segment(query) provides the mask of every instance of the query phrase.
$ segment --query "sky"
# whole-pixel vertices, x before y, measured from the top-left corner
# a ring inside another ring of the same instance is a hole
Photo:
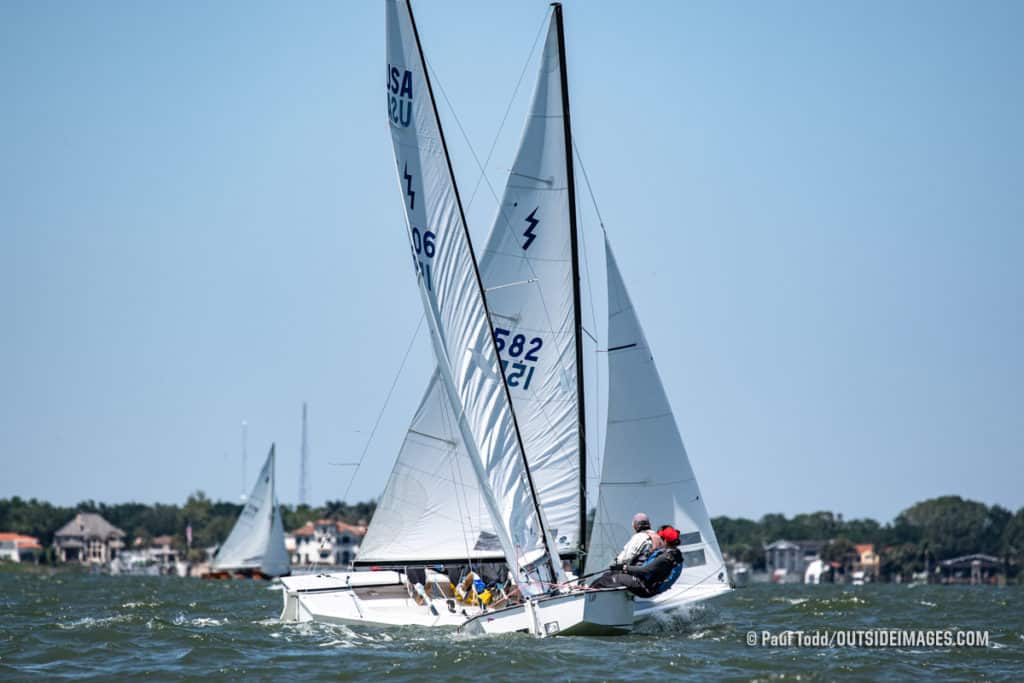
[[[711,515],[750,516],[823,510],[887,520],[916,501],[948,493],[1020,509],[1024,367],[1024,54],[1019,41],[1024,5],[1015,2],[663,3],[636,5],[567,1],[565,14],[574,135],[610,239],[654,353]],[[278,447],[278,497],[291,504],[298,496],[301,403],[309,402],[311,501],[378,497],[433,364],[415,286],[384,111],[384,8],[377,2],[60,3],[11,0],[0,5],[0,494],[36,497],[67,506],[81,500],[182,502],[194,490],[233,501],[249,486],[271,442]],[[547,2],[488,3],[435,1],[414,5],[450,146],[474,240],[484,242],[517,142],[535,75],[535,40],[548,15]],[[581,187],[581,212],[591,268],[600,266],[595,210]],[[243,484],[241,422],[247,422],[247,481]]]

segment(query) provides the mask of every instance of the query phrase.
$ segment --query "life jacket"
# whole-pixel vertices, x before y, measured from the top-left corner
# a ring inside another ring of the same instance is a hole
[[[634,559],[630,564],[637,565],[641,565],[646,564],[647,560],[651,557],[653,553],[665,547],[664,540],[653,530],[647,529],[643,531],[648,537],[649,542]]]
[[[668,576],[655,586],[651,586],[652,595],[656,595],[666,591],[671,588],[680,576],[684,566],[680,552],[680,561],[673,567]],[[667,552],[667,549],[663,547],[651,553],[651,554],[644,563],[645,566],[650,563],[662,554]]]

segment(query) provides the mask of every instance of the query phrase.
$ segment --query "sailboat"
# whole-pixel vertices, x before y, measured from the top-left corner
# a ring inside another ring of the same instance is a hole
[[[203,578],[272,578],[287,575],[290,571],[290,561],[285,547],[283,525],[275,493],[275,448],[273,444],[245,505],[228,537],[218,550],[211,564],[211,572]]]
[[[492,232],[476,268],[408,1],[388,0],[388,111],[415,266],[438,361],[362,545],[357,571],[286,578],[282,619],[391,624],[454,625],[469,631],[523,630],[537,635],[624,632],[655,613],[702,601],[730,590],[721,553],[648,346],[607,241],[609,386],[607,435],[593,533],[587,535],[585,390],[574,172],[562,9],[554,3],[529,114]],[[638,505],[681,530],[686,568],[672,589],[649,600],[622,591],[591,590],[562,567],[573,564],[591,574],[607,566],[630,534],[629,522]],[[544,611],[560,599],[557,619]]]

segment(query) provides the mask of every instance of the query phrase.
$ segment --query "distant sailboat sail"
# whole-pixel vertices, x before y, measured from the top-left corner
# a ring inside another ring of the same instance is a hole
[[[685,566],[676,586],[725,582],[723,557],[651,352],[607,239],[605,243],[608,284],[608,358],[609,392],[604,457],[598,503],[586,569],[589,573],[607,567],[631,533],[630,519],[638,511],[647,513],[655,525],[670,524],[680,530]]]
[[[542,579],[561,582],[565,580],[545,523],[543,510],[537,501],[496,346],[477,268],[408,2],[387,1],[387,75],[388,107],[398,176],[419,285],[441,379],[496,531],[514,580],[526,595],[547,591]],[[527,566],[545,571],[543,575],[524,575]]]
[[[214,572],[257,571],[269,577],[287,575],[290,570],[290,561],[285,547],[283,525],[275,494],[275,448],[272,446],[255,484],[240,515],[227,539],[220,548],[211,566]]]

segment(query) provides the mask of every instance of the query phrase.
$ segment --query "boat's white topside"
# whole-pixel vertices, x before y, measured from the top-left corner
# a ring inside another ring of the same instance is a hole
[[[287,621],[316,621],[328,623],[439,626],[463,626],[474,619],[485,628],[476,629],[489,633],[499,620],[490,616],[503,614],[507,618],[500,631],[516,631],[525,628],[520,622],[527,618],[519,612],[483,609],[454,600],[437,588],[448,585],[448,576],[428,571],[426,587],[410,586],[403,571],[382,571],[334,572],[282,578],[284,606],[281,618]],[[694,605],[731,591],[727,584],[710,583],[679,586],[652,598],[629,598],[631,604],[628,619],[636,623]],[[610,610],[590,606],[591,621],[622,621],[621,606],[617,605]],[[583,623],[588,621],[585,605],[581,602],[579,607],[559,608],[567,615],[564,620],[575,618]],[[579,595],[593,594],[601,591],[581,591]]]

